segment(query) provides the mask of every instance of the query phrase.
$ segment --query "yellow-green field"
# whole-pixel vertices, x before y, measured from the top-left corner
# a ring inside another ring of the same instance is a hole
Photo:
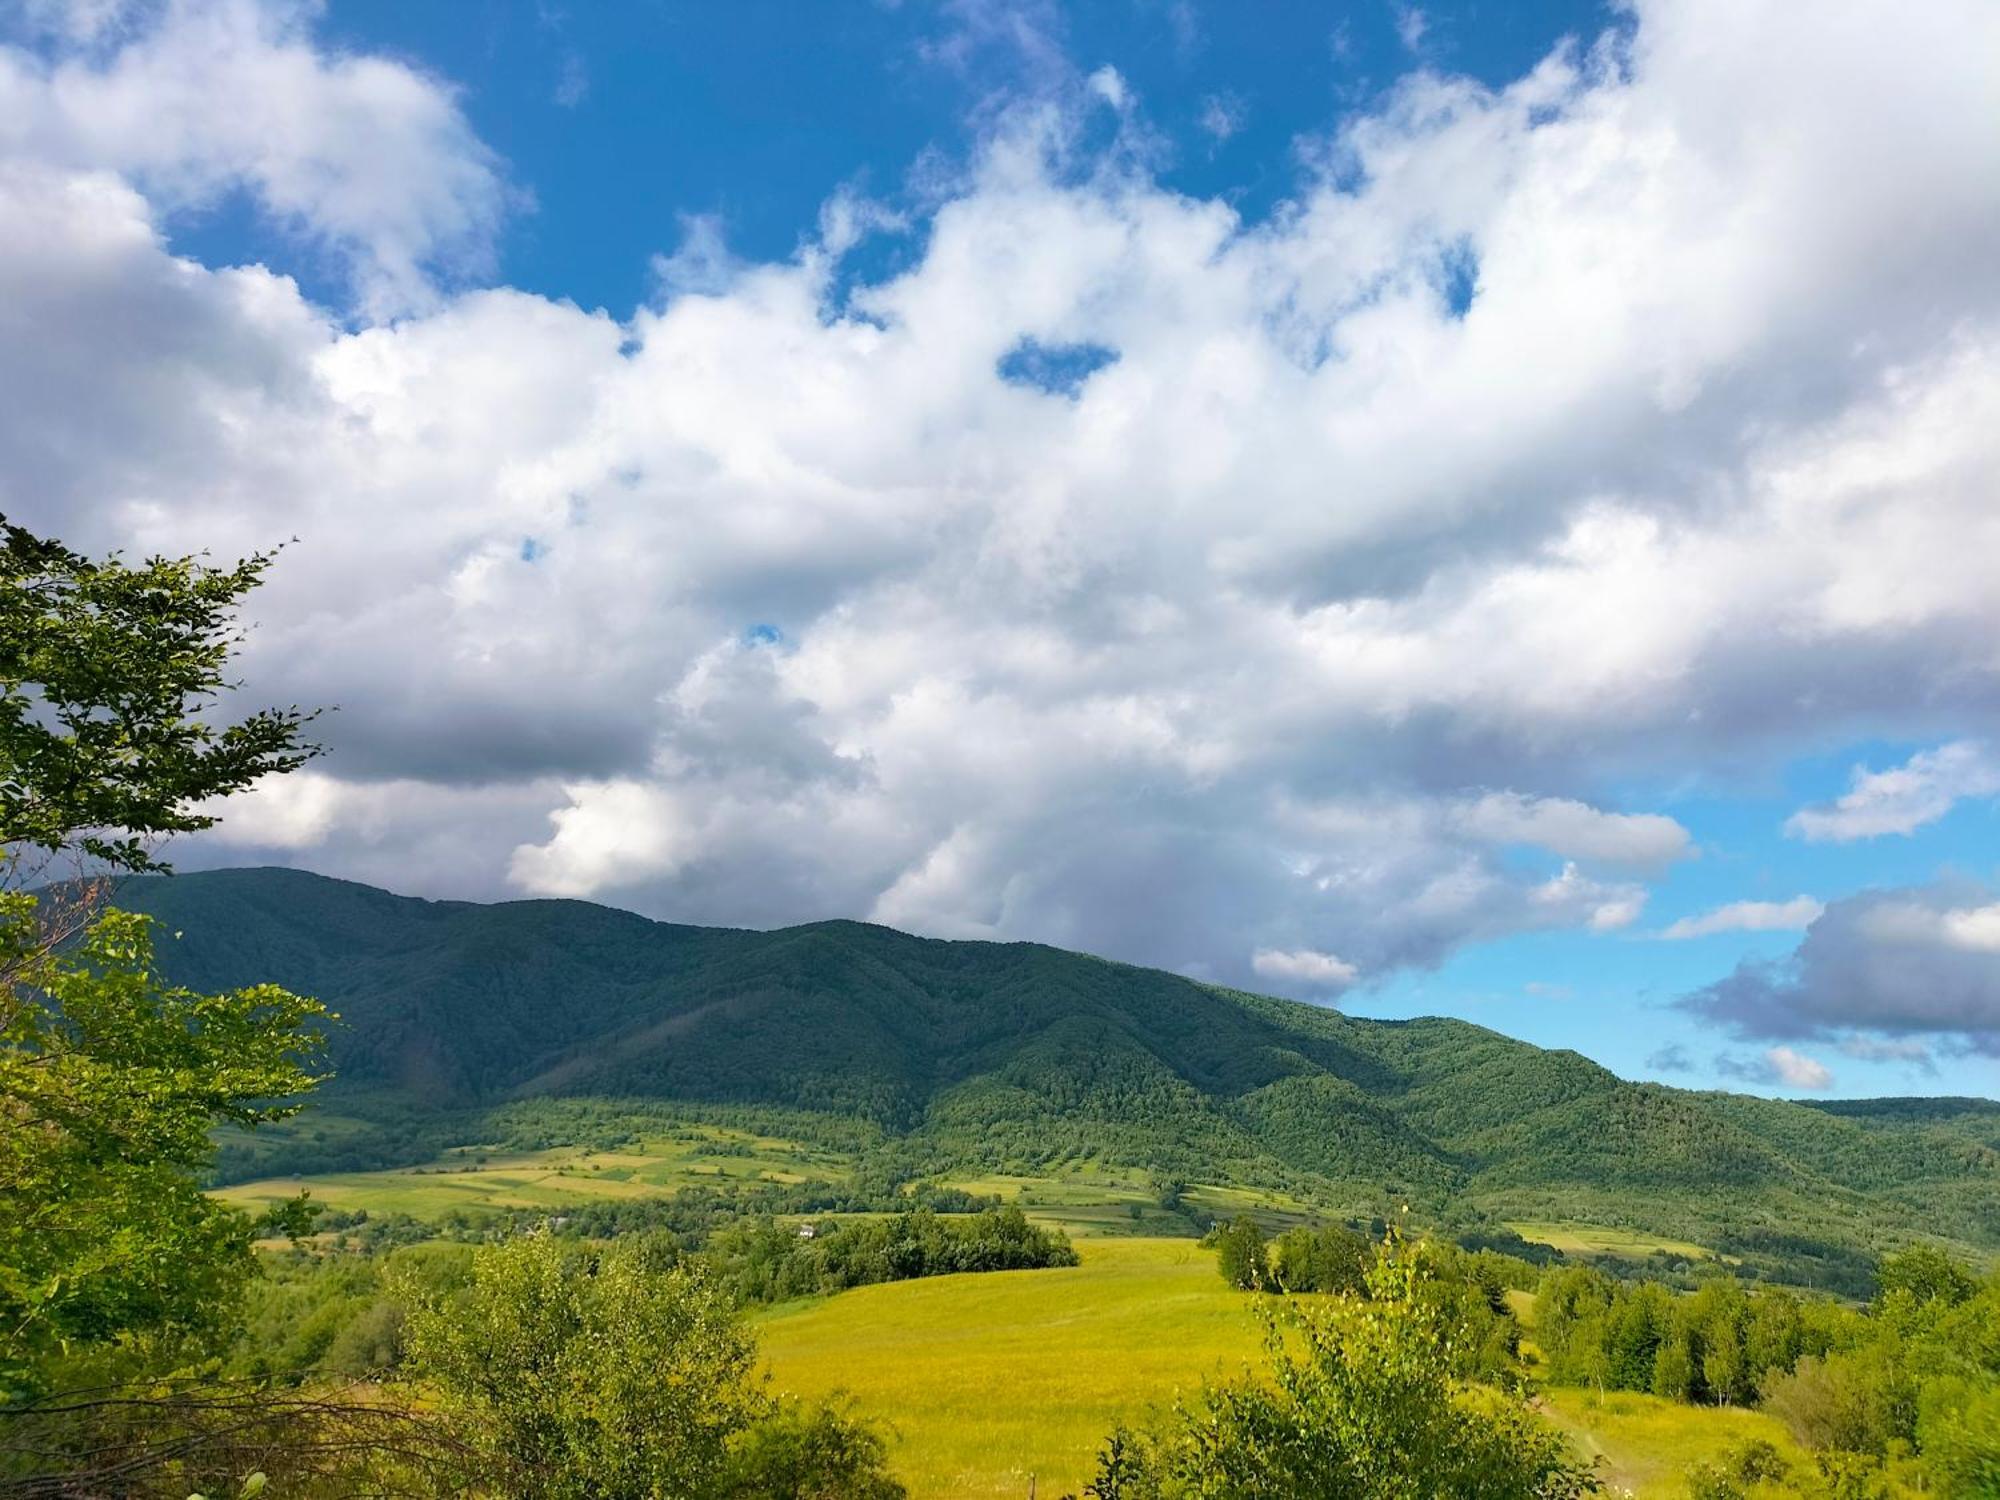
[[[1569,1256],[1612,1255],[1643,1258],[1656,1252],[1693,1259],[1712,1258],[1710,1249],[1689,1242],[1663,1238],[1636,1231],[1596,1226],[1538,1221],[1509,1221],[1507,1225],[1525,1239],[1549,1245]]]
[[[1081,1239],[1079,1268],[946,1277],[865,1287],[832,1298],[769,1309],[755,1319],[775,1389],[813,1398],[845,1391],[858,1411],[890,1431],[892,1460],[914,1497],[1024,1497],[1031,1481],[1042,1497],[1081,1489],[1104,1434],[1216,1376],[1236,1373],[1259,1354],[1259,1334],[1251,1299],[1220,1282],[1212,1255],[1186,1239]],[[1555,1390],[1541,1404],[1587,1455],[1598,1458],[1611,1496],[1628,1491],[1639,1500],[1678,1500],[1686,1467],[1749,1437],[1764,1437],[1793,1452],[1780,1424],[1760,1413],[1684,1406],[1641,1395]]]
[[[699,1126],[611,1151],[571,1146],[517,1154],[472,1144],[454,1148],[426,1163],[398,1168],[263,1178],[218,1188],[217,1197],[255,1211],[303,1192],[329,1208],[435,1219],[454,1210],[560,1209],[590,1200],[660,1197],[691,1185],[736,1182],[846,1181],[854,1168],[849,1157],[799,1142],[713,1126]],[[1186,1233],[1186,1218],[1162,1210],[1146,1172],[1080,1161],[1046,1177],[994,1175],[949,1179],[948,1185],[1018,1204],[1033,1218],[1080,1235],[1160,1236]],[[1309,1205],[1273,1192],[1209,1185],[1189,1188],[1186,1204],[1219,1219],[1251,1211],[1272,1228],[1311,1217]]]
[[[1111,1169],[1086,1161],[1049,1176],[990,1175],[953,1178],[946,1184],[1020,1206],[1029,1217],[1079,1235],[1175,1236],[1187,1233],[1187,1219],[1159,1208],[1155,1186],[1144,1171]],[[1214,1219],[1227,1219],[1244,1212],[1253,1213],[1271,1229],[1313,1217],[1309,1204],[1273,1191],[1215,1185],[1196,1185],[1184,1191],[1183,1202]]]
[[[1221,1282],[1212,1256],[1187,1239],[1107,1239],[1079,1241],[1079,1268],[953,1276],[859,1288],[830,1299],[775,1308],[756,1320],[775,1388],[811,1397],[846,1390],[862,1412],[891,1428],[897,1469],[916,1497],[1026,1496],[1032,1476],[1042,1497],[1080,1489],[1107,1430],[1215,1374],[1235,1372],[1257,1351],[1258,1333],[1250,1299]]]
[[[799,1182],[811,1178],[836,1181],[846,1178],[850,1164],[839,1155],[791,1141],[706,1126],[681,1136],[651,1139],[610,1152],[567,1146],[529,1153],[504,1154],[470,1146],[454,1149],[432,1162],[408,1168],[270,1178],[220,1188],[216,1196],[254,1210],[308,1191],[314,1201],[338,1209],[365,1209],[372,1214],[404,1213],[430,1219],[455,1209],[559,1208],[591,1200],[654,1197],[694,1184],[733,1181]]]
[[[1608,1496],[1629,1492],[1641,1500],[1664,1500],[1685,1495],[1684,1473],[1691,1464],[1716,1459],[1726,1450],[1752,1438],[1768,1440],[1794,1461],[1804,1459],[1780,1421],[1760,1411],[1692,1406],[1638,1393],[1588,1391],[1564,1388],[1549,1390],[1542,1401],[1546,1413],[1570,1435],[1581,1454],[1598,1459]]]

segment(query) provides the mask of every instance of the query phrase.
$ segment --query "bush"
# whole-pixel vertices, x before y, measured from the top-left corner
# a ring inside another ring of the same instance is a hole
[[[1267,1376],[1209,1388],[1150,1432],[1112,1434],[1087,1493],[1099,1500],[1168,1500],[1219,1495],[1324,1496],[1350,1500],[1405,1500],[1409,1497],[1451,1496],[1461,1500],[1566,1500],[1598,1490],[1593,1472],[1572,1458],[1566,1439],[1515,1397],[1490,1389],[1463,1387],[1454,1375],[1453,1341],[1461,1333],[1445,1305],[1426,1291],[1425,1246],[1382,1253],[1368,1274],[1365,1298],[1341,1293],[1323,1301],[1278,1303],[1267,1315]]]
[[[633,1236],[596,1250],[540,1234],[481,1249],[473,1257],[471,1283],[454,1296],[413,1295],[406,1327],[409,1368],[429,1383],[468,1447],[483,1457],[493,1489],[516,1500],[605,1500],[623,1496],[694,1500],[771,1495],[814,1500],[882,1500],[902,1493],[883,1473],[881,1443],[840,1413],[773,1404],[755,1379],[756,1350],[724,1290],[697,1264],[683,1261],[670,1237]]]
[[[878,1434],[833,1407],[784,1402],[764,1418],[731,1439],[724,1475],[716,1491],[718,1500],[902,1500],[907,1491],[885,1472],[885,1448]]]

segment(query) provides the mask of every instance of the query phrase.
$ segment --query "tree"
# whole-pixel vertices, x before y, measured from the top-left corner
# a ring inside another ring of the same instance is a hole
[[[234,610],[259,583],[273,558],[261,554],[221,569],[194,557],[92,561],[0,518],[0,843],[16,861],[36,851],[47,859],[68,853],[114,871],[165,870],[156,850],[161,838],[212,826],[211,800],[241,790],[262,776],[290,771],[318,752],[302,738],[310,716],[296,708],[259,710],[224,728],[207,719],[229,684],[224,670],[241,637]]]
[[[1266,1377],[1213,1387],[1147,1434],[1117,1434],[1102,1456],[1089,1493],[1103,1500],[1173,1500],[1240,1495],[1308,1495],[1333,1500],[1564,1500],[1597,1490],[1592,1472],[1572,1458],[1565,1438],[1512,1395],[1455,1381],[1451,1346],[1458,1334],[1438,1302],[1424,1293],[1422,1246],[1385,1252],[1369,1273],[1366,1298],[1343,1294],[1316,1301],[1280,1303],[1268,1313]]]
[[[1919,1306],[1933,1302],[1953,1306],[1971,1299],[1979,1285],[1968,1271],[1948,1254],[1933,1246],[1919,1244],[1885,1257],[1877,1271],[1877,1306],[1900,1293]]]
[[[166,985],[153,969],[148,919],[106,912],[73,949],[48,949],[31,895],[0,894],[0,1012],[0,1398],[47,1389],[61,1357],[97,1359],[93,1379],[170,1359],[178,1342],[215,1330],[231,1315],[238,1290],[253,1271],[251,1218],[200,1192],[194,1175],[211,1154],[210,1131],[219,1124],[253,1126],[295,1113],[300,1093],[316,1084],[321,1006],[268,985],[212,996]]]
[[[1366,1268],[1373,1262],[1373,1246],[1365,1236],[1342,1226],[1326,1226],[1316,1230],[1300,1227],[1288,1230],[1277,1239],[1272,1248],[1272,1274],[1277,1284],[1288,1292],[1359,1292],[1364,1289]]]
[[[408,1287],[407,1368],[429,1385],[470,1446],[484,1454],[495,1491],[522,1500],[714,1500],[721,1496],[792,1495],[820,1500],[887,1500],[902,1493],[881,1469],[881,1444],[835,1412],[775,1405],[753,1379],[757,1354],[723,1290],[704,1272],[641,1234],[594,1248],[538,1233],[481,1249],[474,1257],[471,1284],[453,1298]]]
[[[1270,1280],[1266,1239],[1263,1231],[1255,1219],[1246,1214],[1238,1217],[1216,1234],[1219,1273],[1231,1285],[1244,1290],[1266,1287]]]
[[[246,1449],[275,1454],[275,1433],[296,1453],[356,1454],[355,1432],[381,1430],[376,1411],[322,1402],[308,1412],[255,1391],[204,1390],[172,1376],[233,1319],[243,1284],[254,1272],[252,1219],[197,1190],[216,1125],[253,1126],[291,1114],[318,1076],[320,1006],[269,985],[209,996],[165,984],[154,969],[146,919],[100,910],[101,881],[21,892],[66,855],[79,875],[165,869],[156,852],[161,838],[214,823],[206,803],[308,758],[299,710],[265,710],[223,729],[206,722],[224,689],[236,601],[259,581],[268,557],[217,570],[195,559],[93,562],[0,519],[0,1162],[0,1463],[11,1492],[152,1494],[162,1484],[183,1495],[211,1458],[240,1481]]]
[[[789,1400],[778,1404],[766,1418],[732,1436],[715,1500],[905,1500],[905,1489],[887,1474],[885,1446],[877,1433],[832,1406],[810,1406]]]

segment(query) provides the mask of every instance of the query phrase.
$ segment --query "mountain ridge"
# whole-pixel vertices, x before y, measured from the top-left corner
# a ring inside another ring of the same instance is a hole
[[[864,1124],[914,1168],[1020,1169],[1095,1158],[1195,1180],[1268,1184],[1333,1208],[1403,1197],[1464,1212],[1597,1218],[1679,1233],[1796,1236],[1852,1244],[1923,1232],[1977,1246],[2000,1245],[2000,1104],[1979,1100],[1782,1101],[1629,1082],[1574,1051],[1541,1049],[1458,1019],[1374,1020],[1031,943],[958,942],[840,919],[766,931],[674,925],[582,901],[437,902],[287,869],[251,869],[127,881],[116,901],[160,919],[159,965],[172,980],[210,989],[270,980],[319,997],[342,1015],[324,1107],[370,1120],[560,1096],[783,1111]]]

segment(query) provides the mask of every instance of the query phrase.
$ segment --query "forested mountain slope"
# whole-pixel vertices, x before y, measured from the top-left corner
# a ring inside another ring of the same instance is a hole
[[[117,902],[159,918],[161,966],[176,980],[207,988],[270,980],[320,997],[341,1014],[325,1108],[372,1119],[419,1110],[476,1111],[535,1096],[600,1096],[805,1111],[856,1123],[921,1165],[1019,1169],[1090,1156],[1202,1181],[1253,1181],[1333,1204],[1394,1196],[1523,1216],[1584,1216],[1741,1241],[1817,1237],[1848,1244],[1925,1230],[1974,1244],[2000,1244],[2000,1104],[1975,1100],[1895,1100],[1815,1106],[1628,1083],[1573,1052],[1542,1050],[1459,1020],[1371,1021],[1032,944],[936,941],[849,921],[761,932],[675,926],[581,902],[433,903],[290,870],[254,869],[127,881]]]

